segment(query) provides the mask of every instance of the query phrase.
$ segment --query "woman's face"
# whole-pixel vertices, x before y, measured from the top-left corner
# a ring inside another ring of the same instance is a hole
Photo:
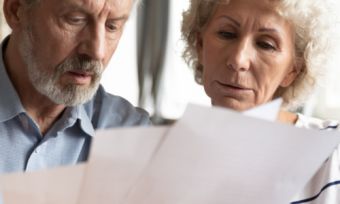
[[[213,105],[226,107],[241,111],[262,104],[271,100],[276,90],[280,87],[288,87],[294,80],[298,72],[295,62],[294,39],[294,33],[291,25],[274,11],[274,4],[269,0],[231,0],[229,4],[218,4],[216,9],[198,37],[198,47],[199,63],[203,65],[203,82],[204,88],[207,94],[211,99]]]

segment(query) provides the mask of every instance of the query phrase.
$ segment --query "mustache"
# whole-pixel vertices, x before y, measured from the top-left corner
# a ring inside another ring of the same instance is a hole
[[[90,73],[95,76],[99,76],[102,74],[103,70],[103,66],[101,62],[97,60],[94,60],[89,57],[85,55],[77,55],[79,56],[72,57],[67,59],[56,67],[59,73],[63,73],[71,71],[80,71]]]

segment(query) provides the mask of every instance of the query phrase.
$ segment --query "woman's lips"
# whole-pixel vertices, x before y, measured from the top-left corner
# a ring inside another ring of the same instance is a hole
[[[218,90],[222,95],[229,96],[240,96],[251,93],[253,90],[242,85],[238,84],[234,84],[230,83],[231,84],[223,83],[222,83],[218,81],[217,80],[216,85]]]

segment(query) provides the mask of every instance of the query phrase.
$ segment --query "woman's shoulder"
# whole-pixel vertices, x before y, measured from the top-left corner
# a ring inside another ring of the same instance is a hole
[[[312,129],[327,130],[331,130],[340,129],[339,126],[339,122],[335,120],[326,120],[318,118],[306,116],[298,113],[298,117],[296,122],[295,125],[297,127]]]
[[[340,170],[339,172],[340,164],[340,143],[335,149],[330,156],[322,165],[318,171],[313,177],[307,184],[303,190],[295,197],[294,201],[290,204],[307,203],[319,204],[332,203],[339,203],[340,197]],[[320,130],[339,130],[339,122],[334,120],[325,120],[313,117],[309,117],[298,113],[298,118],[295,124],[295,126],[303,128],[313,129]]]
[[[335,203],[339,203],[340,199],[340,173],[339,169],[340,165],[340,151],[338,147],[327,160],[326,160],[322,166],[313,177],[306,185],[303,190],[296,195],[291,204],[306,203],[321,204]]]

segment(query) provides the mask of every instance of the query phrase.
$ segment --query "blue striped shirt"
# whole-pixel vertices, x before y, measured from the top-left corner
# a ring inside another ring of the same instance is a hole
[[[340,204],[340,143],[330,156],[306,185],[294,198],[291,204]],[[337,121],[327,120],[323,120],[302,115],[299,114],[299,117],[295,127],[311,129],[326,130],[332,131],[331,130],[339,131],[339,124]]]

